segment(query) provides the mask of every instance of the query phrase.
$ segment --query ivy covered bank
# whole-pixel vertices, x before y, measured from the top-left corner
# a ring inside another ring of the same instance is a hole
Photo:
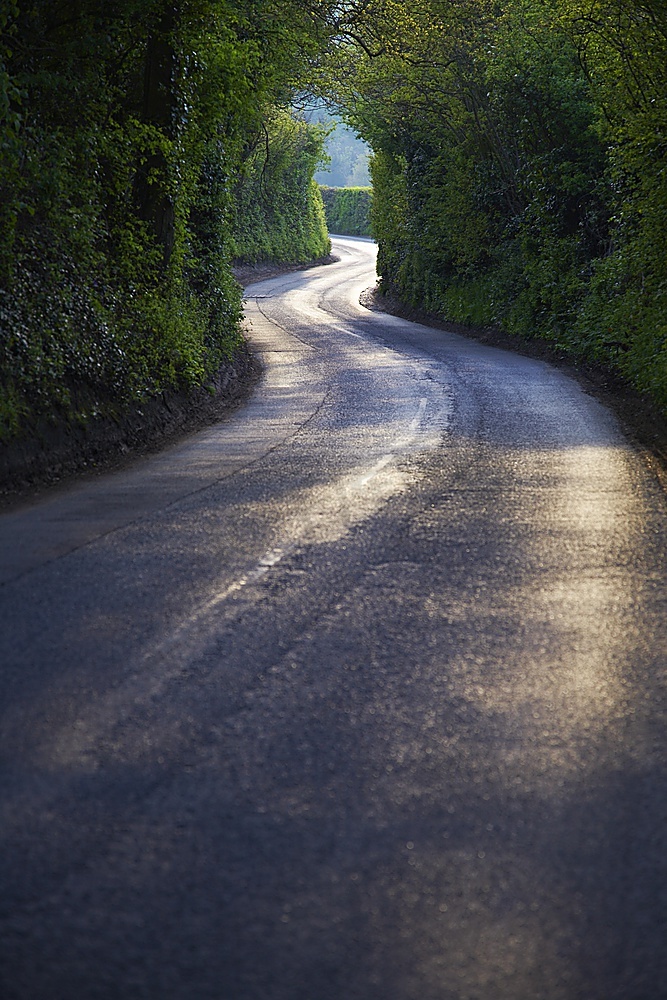
[[[173,389],[207,386],[238,348],[242,292],[232,276],[233,259],[309,260],[329,252],[320,194],[311,178],[322,157],[322,130],[298,121],[287,110],[297,87],[313,67],[336,25],[334,5],[198,0],[176,4],[156,0],[10,0],[0,10],[0,442],[9,442],[45,419],[83,424]]]

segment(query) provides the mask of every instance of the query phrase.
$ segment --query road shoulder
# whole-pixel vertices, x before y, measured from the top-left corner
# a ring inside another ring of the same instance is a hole
[[[219,370],[212,391],[202,388],[186,392],[169,392],[136,406],[129,407],[121,416],[90,421],[86,426],[45,421],[21,438],[0,448],[0,511],[10,510],[72,485],[76,482],[108,472],[124,469],[137,460],[156,453],[205,428],[227,418],[249,399],[261,376],[262,363],[245,341],[230,361]],[[235,278],[244,288],[251,283],[282,274],[335,262],[338,258],[330,256],[308,264],[264,263],[240,266],[234,270]]]
[[[379,285],[364,291],[360,299],[362,305],[372,311],[384,312],[434,328],[461,335],[486,345],[517,353],[546,362],[558,368],[576,381],[584,391],[593,396],[614,413],[628,439],[641,455],[645,463],[667,494],[667,418],[650,399],[633,388],[618,375],[604,366],[575,360],[542,339],[528,340],[508,334],[496,327],[475,327],[444,321],[428,311],[406,306],[394,294],[380,294]]]

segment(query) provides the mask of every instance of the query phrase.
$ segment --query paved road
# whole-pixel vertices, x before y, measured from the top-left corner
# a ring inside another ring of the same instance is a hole
[[[545,365],[360,308],[357,297],[373,280],[373,244],[338,238],[339,264],[260,282],[247,290],[251,340],[265,361],[265,377],[248,406],[221,424],[146,462],[0,518],[0,794],[0,996],[5,1000],[553,1000],[660,1000],[667,997],[666,580],[667,508],[664,495],[604,409],[561,373]]]

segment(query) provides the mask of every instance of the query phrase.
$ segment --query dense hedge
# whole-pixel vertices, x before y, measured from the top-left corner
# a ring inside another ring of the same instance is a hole
[[[322,195],[327,224],[329,232],[344,235],[372,237],[371,216],[371,210],[374,190],[370,187],[353,187],[345,188],[325,186],[321,186]]]
[[[421,0],[419,4],[395,3],[376,19],[377,38],[370,57],[355,54],[341,76],[341,97],[356,128],[373,147],[373,227],[379,246],[379,267],[383,282],[410,303],[423,305],[448,319],[474,324],[496,324],[524,337],[544,337],[565,351],[615,368],[667,409],[667,111],[667,8],[661,0],[585,0],[508,0],[500,5],[487,0]]]
[[[320,132],[292,121],[286,111],[299,80],[326,42],[328,25],[298,0],[263,0],[261,19],[252,0],[190,0],[177,6],[162,0],[77,0],[8,0],[0,12],[0,442],[21,433],[38,419],[85,420],[171,388],[206,385],[240,341],[241,294],[231,271],[232,257],[274,254],[291,260],[320,255],[327,241],[320,199],[310,179],[320,154]],[[267,214],[260,209],[270,207],[272,234],[264,238]]]
[[[233,255],[240,262],[254,262],[267,259],[284,262],[303,262],[317,259],[329,253],[330,247],[320,189],[312,178],[323,157],[324,130],[297,120],[286,112],[277,112],[267,124],[265,131],[248,156],[234,193],[234,222],[232,246]]]

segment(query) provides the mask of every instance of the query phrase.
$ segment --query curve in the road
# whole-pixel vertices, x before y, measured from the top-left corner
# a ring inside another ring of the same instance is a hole
[[[335,238],[339,264],[266,280],[247,288],[248,337],[263,361],[264,376],[247,408],[161,455],[0,518],[0,995],[7,1000],[51,1000],[55,997],[270,1000],[645,1000],[666,996],[667,830],[665,667],[667,663],[666,510],[664,495],[606,410],[563,374],[544,364],[360,307],[359,294],[374,281],[374,244]]]

